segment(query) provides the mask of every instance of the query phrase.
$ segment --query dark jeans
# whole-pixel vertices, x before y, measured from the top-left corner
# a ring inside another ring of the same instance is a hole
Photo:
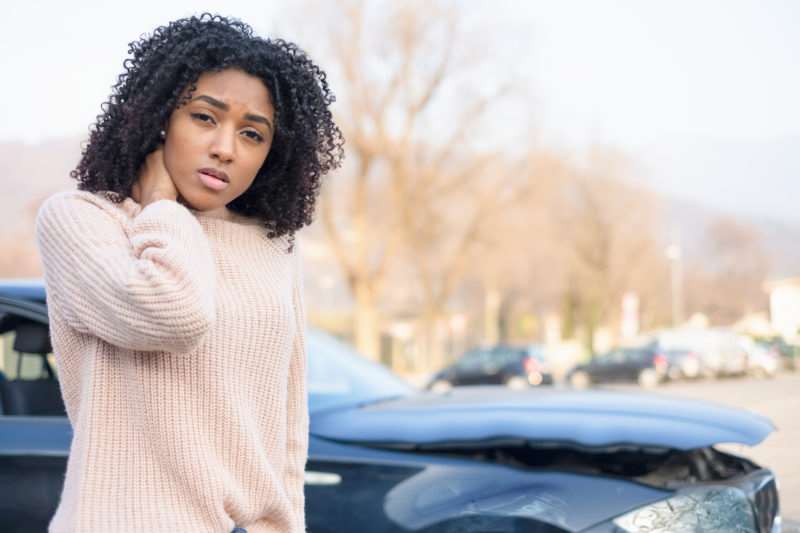
[[[230,532],[233,533],[247,533],[247,530],[244,528],[236,527]]]

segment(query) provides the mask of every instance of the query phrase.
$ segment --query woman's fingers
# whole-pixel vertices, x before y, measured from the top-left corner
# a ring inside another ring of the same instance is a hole
[[[140,170],[138,182],[133,186],[132,193],[134,199],[144,207],[148,204],[161,199],[169,199],[177,202],[178,194],[176,186],[165,165],[164,159],[163,148],[160,147],[148,154]]]

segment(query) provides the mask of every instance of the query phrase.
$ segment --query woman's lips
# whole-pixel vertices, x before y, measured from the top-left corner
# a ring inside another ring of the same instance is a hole
[[[220,191],[226,189],[229,185],[229,181],[226,181],[220,177],[217,173],[209,171],[205,169],[202,169],[198,171],[199,180],[207,187],[216,191]],[[223,177],[227,177],[223,172]]]

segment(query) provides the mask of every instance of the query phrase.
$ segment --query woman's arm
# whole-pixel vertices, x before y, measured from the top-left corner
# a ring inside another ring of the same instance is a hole
[[[307,400],[306,371],[307,362],[305,333],[306,323],[303,284],[303,274],[300,254],[297,244],[295,244],[296,264],[293,283],[293,305],[295,313],[296,330],[289,370],[287,409],[287,464],[285,476],[285,485],[297,522],[296,531],[305,531],[304,473],[308,450],[309,424]]]
[[[215,320],[215,284],[213,259],[208,241],[199,223],[189,210],[173,200],[160,200],[150,203],[142,209],[127,232],[109,202],[87,192],[70,192],[53,195],[40,207],[36,222],[36,236],[43,263],[48,299],[68,324],[77,331],[94,335],[113,345],[133,350],[186,352],[196,346]]]

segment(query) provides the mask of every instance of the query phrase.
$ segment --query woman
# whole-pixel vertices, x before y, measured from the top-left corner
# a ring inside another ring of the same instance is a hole
[[[255,37],[249,25],[206,14],[173,22],[132,44],[125,69],[98,119],[72,177],[79,181],[78,190],[53,195],[42,205],[37,218],[37,240],[43,260],[52,338],[64,400],[74,433],[61,500],[48,530],[53,533],[104,533],[299,532],[305,530],[303,484],[308,425],[305,383],[304,314],[299,254],[294,245],[294,232],[310,223],[321,177],[341,163],[343,140],[328,108],[333,99],[322,72],[294,44]]]

